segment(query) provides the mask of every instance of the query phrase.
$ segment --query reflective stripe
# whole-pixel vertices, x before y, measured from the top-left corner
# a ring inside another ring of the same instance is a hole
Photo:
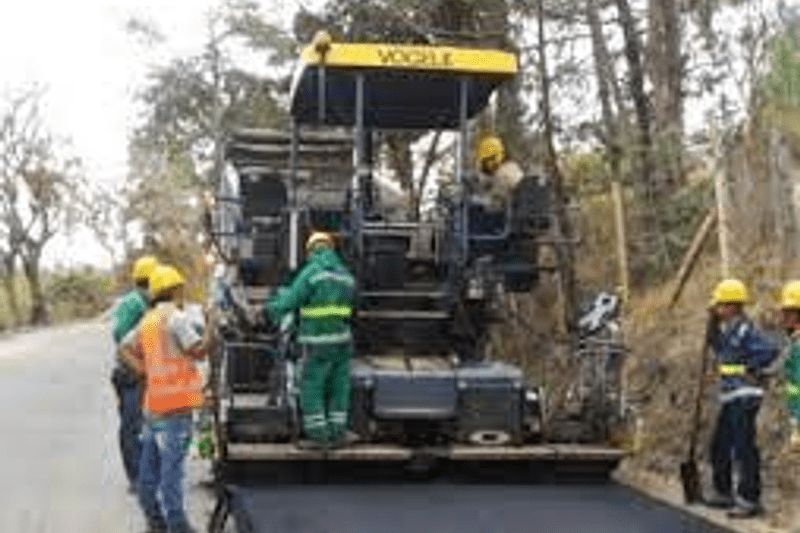
[[[301,309],[300,312],[302,317],[315,319],[320,318],[329,318],[334,317],[347,318],[352,315],[352,309],[350,306],[342,305],[323,305],[319,306],[307,307]]]
[[[202,392],[202,386],[198,384],[189,384],[188,386],[184,384],[174,384],[160,385],[152,384],[149,390],[154,394],[160,396],[170,396],[185,393],[189,394],[193,392],[198,393]]]
[[[311,277],[309,281],[313,284],[323,280],[330,280],[339,282],[349,286],[354,286],[355,284],[353,277],[351,275],[343,273],[339,273],[331,271],[321,271]]]
[[[800,386],[791,383],[787,383],[785,387],[785,392],[787,396],[792,397],[800,397]]]
[[[755,397],[762,397],[764,393],[763,389],[756,387],[748,386],[744,386],[727,393],[720,394],[720,402],[724,403],[738,398]]]
[[[142,407],[147,412],[161,414],[200,406],[203,401],[203,380],[194,362],[188,359],[172,339],[168,326],[173,306],[160,306],[147,314],[141,323],[138,342],[142,350],[145,374],[145,387],[143,393]]]
[[[741,376],[746,374],[747,370],[746,365],[740,364],[719,364],[718,367],[718,373],[723,376]]]
[[[327,423],[324,419],[320,421],[304,421],[304,426],[309,429],[313,428],[322,427],[327,425]]]
[[[155,365],[155,364],[148,367],[148,371],[153,375],[160,375],[169,374],[174,372],[174,367],[169,365],[164,364],[160,365]]]
[[[350,330],[345,332],[332,334],[319,334],[315,335],[311,334],[299,335],[297,339],[299,343],[308,344],[313,344],[317,345],[322,344],[338,344],[350,341],[352,337]]]

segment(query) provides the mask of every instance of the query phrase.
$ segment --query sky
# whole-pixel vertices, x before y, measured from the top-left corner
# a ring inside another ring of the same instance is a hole
[[[204,40],[204,16],[218,0],[26,0],[5,7],[0,23],[0,90],[4,93],[37,81],[47,87],[46,118],[53,132],[71,138],[74,153],[82,158],[88,178],[96,182],[112,183],[123,178],[126,172],[128,134],[138,121],[134,95],[145,82],[148,69],[173,57],[196,53]],[[107,263],[107,254],[84,232],[70,238],[60,237],[45,249],[44,264]],[[149,49],[125,33],[125,24],[132,15],[152,23],[167,37],[167,42],[156,50]],[[268,0],[271,14],[284,22],[290,21],[299,1]]]
[[[48,123],[53,131],[72,140],[74,154],[82,158],[89,179],[96,182],[113,183],[124,178],[127,168],[127,143],[129,133],[137,123],[137,111],[134,101],[135,94],[145,83],[149,68],[168,62],[169,58],[197,53],[205,39],[205,16],[220,0],[35,0],[27,0],[6,8],[0,22],[0,93],[38,81],[48,89],[45,103]],[[84,231],[68,238],[60,236],[45,249],[44,264],[69,266],[76,263],[107,264],[109,259],[103,249]],[[263,12],[280,24],[288,25],[299,4],[314,11],[325,0],[259,0]],[[133,16],[153,24],[168,40],[156,48],[148,48],[125,32],[125,23]],[[714,19],[720,30],[735,28],[742,12],[731,12]],[[570,116],[574,115],[575,102],[567,98],[555,99],[571,109]],[[703,112],[688,113],[687,122],[702,120]],[[593,98],[595,90],[587,86],[577,89]],[[585,112],[595,114],[599,111],[582,106]],[[567,112],[559,108],[554,111],[564,116]],[[761,0],[766,4],[773,4],[775,0]]]

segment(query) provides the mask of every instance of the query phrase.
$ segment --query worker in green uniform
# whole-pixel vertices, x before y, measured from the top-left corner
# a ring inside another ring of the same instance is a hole
[[[114,361],[111,380],[118,398],[118,407],[120,419],[119,434],[119,441],[123,463],[131,491],[135,490],[138,478],[138,467],[141,450],[139,435],[142,423],[142,415],[140,405],[140,381],[135,373],[116,356]],[[122,298],[112,313],[112,336],[116,349],[124,337],[134,328],[145,313],[149,305],[148,295],[149,277],[158,262],[155,257],[145,256],[138,259],[133,265],[132,274],[134,285]]]
[[[790,418],[791,429],[790,440],[792,447],[796,448],[800,447],[800,281],[796,280],[788,283],[782,289],[780,305],[782,310],[783,322],[790,337],[790,343],[787,356],[784,363],[784,369],[786,381],[785,392]]]
[[[307,260],[288,287],[282,288],[266,302],[266,311],[273,322],[282,324],[282,328],[286,329],[287,319],[299,309],[300,323],[296,341],[305,349],[301,377],[301,403],[304,431],[307,438],[299,443],[302,447],[311,448],[335,447],[350,439],[350,434],[346,431],[350,404],[350,389],[349,363],[353,354],[351,326],[349,322],[352,314],[355,282],[353,277],[335,249],[333,237],[329,233],[315,232],[309,238],[306,244]]]

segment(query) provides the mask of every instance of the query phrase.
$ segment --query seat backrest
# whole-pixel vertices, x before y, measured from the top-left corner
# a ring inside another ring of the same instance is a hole
[[[531,229],[542,231],[548,230],[550,223],[550,217],[554,204],[554,193],[551,181],[538,175],[530,175],[525,177],[515,188],[512,195],[512,211],[514,215],[514,230]]]

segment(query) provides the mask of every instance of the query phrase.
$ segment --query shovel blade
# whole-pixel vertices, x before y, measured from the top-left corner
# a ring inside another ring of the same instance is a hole
[[[696,462],[693,459],[680,464],[680,472],[683,485],[685,503],[693,503],[701,500],[699,474]]]

